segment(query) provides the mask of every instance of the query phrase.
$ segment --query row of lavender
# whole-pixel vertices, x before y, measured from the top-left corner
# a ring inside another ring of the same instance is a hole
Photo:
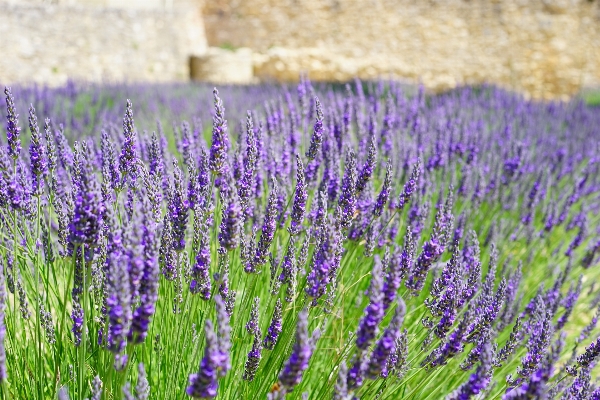
[[[227,87],[210,95],[207,86],[122,86],[87,88],[71,84],[61,89],[30,88],[17,91],[17,103],[7,88],[7,142],[0,147],[1,262],[0,388],[3,398],[124,398],[128,399],[221,398],[442,398],[600,398],[591,375],[600,351],[597,327],[600,297],[596,288],[598,239],[593,223],[597,221],[599,185],[596,141],[600,138],[600,114],[580,103],[534,103],[492,87],[466,88],[431,97],[393,82],[357,83],[345,87],[315,86],[304,78],[296,88],[271,86]],[[26,107],[29,100],[28,135],[23,134],[17,110]],[[129,99],[122,118],[122,97],[134,98],[137,125]]]

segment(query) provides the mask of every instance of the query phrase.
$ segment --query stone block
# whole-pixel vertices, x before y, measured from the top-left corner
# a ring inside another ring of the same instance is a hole
[[[253,54],[251,49],[247,48],[242,48],[231,50],[213,47],[210,47],[204,55],[190,57],[190,75],[192,80],[199,81],[205,81],[217,83],[249,84],[255,82],[253,66]]]

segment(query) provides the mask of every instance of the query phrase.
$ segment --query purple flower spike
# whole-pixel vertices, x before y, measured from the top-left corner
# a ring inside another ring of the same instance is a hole
[[[400,195],[396,204],[396,208],[401,211],[405,206],[409,202],[412,195],[415,191],[417,187],[421,170],[421,160],[422,159],[418,158],[416,163],[413,167],[411,175],[409,179],[405,184],[403,190]]]
[[[300,157],[296,155],[297,171],[297,179],[291,217],[291,224],[288,230],[291,235],[296,235],[300,233],[306,210],[306,204],[308,197],[307,187],[305,180],[304,167]]]
[[[402,324],[406,309],[405,303],[400,298],[392,321],[382,336],[377,343],[369,360],[367,366],[365,373],[365,377],[369,379],[377,379],[386,367],[387,362],[390,355],[394,350],[396,341],[400,333],[400,329]]]
[[[266,264],[269,253],[269,249],[273,240],[276,228],[277,202],[278,191],[276,183],[273,181],[273,188],[269,196],[262,227],[262,231],[260,239],[256,249],[255,255],[253,259],[246,264],[245,271],[248,273],[256,273],[256,268]]]
[[[192,279],[190,283],[190,290],[192,294],[199,293],[205,301],[206,300],[210,299],[211,293],[210,266],[211,262],[210,239],[210,229],[205,222],[201,226],[200,238],[198,246],[198,252],[195,258],[195,262],[192,268]],[[201,219],[203,216],[199,216]]]
[[[296,335],[296,340],[291,354],[285,365],[283,371],[279,374],[279,379],[281,383],[286,389],[290,390],[292,389],[301,382],[303,373],[308,367],[309,361],[313,351],[313,346],[309,337],[308,326],[308,312],[306,308],[299,313]]]
[[[185,247],[185,237],[188,219],[188,204],[183,191],[184,189],[182,173],[176,160],[173,160],[173,166],[174,170],[173,181],[174,187],[170,194],[168,209],[172,228],[173,248],[176,251],[182,251]]]
[[[72,245],[77,245],[86,244],[91,246],[95,246],[99,243],[103,219],[105,208],[100,191],[99,185],[93,172],[89,171],[87,159],[81,157],[78,162],[79,166],[79,186],[76,190],[74,209],[74,215],[70,225],[70,241]]]
[[[227,121],[224,117],[225,107],[224,109],[222,101],[218,95],[218,91],[215,87],[213,90],[215,113],[213,117],[212,144],[211,144],[209,160],[209,167],[213,174],[222,175],[227,171],[227,153],[229,146],[229,141],[227,133]]]
[[[357,200],[356,195],[356,155],[351,149],[347,155],[344,176],[342,182],[342,187],[340,196],[338,202],[341,212],[340,217],[340,224],[343,228],[347,228],[355,217]]]
[[[386,165],[386,173],[383,185],[379,194],[377,198],[375,206],[373,210],[373,215],[377,216],[381,216],[381,215],[386,204],[388,202],[391,190],[391,182],[392,176],[391,178],[392,167],[391,162],[389,159]]]
[[[376,166],[377,149],[375,143],[375,138],[376,137],[372,136],[370,142],[367,158],[357,179],[356,186],[356,192],[360,193],[365,190],[367,184],[371,178]]]
[[[468,381],[462,385],[453,393],[446,398],[449,400],[469,400],[480,393],[487,388],[491,380],[491,376],[493,355],[492,346],[489,341],[486,341],[481,354],[481,363],[475,372],[469,377]]]
[[[276,303],[272,319],[265,338],[264,339],[263,344],[264,348],[269,350],[273,350],[280,334],[282,330],[282,304],[279,298]]]
[[[155,314],[155,306],[158,299],[158,282],[159,276],[158,253],[158,241],[155,235],[156,225],[150,218],[144,218],[144,231],[142,239],[142,244],[144,249],[143,272],[139,288],[140,298],[140,302],[138,307],[133,313],[131,330],[129,336],[136,343],[142,343],[147,335],[151,317]]]
[[[364,312],[363,317],[360,321],[356,335],[356,345],[360,350],[366,350],[377,334],[378,326],[384,316],[383,293],[383,276],[382,265],[379,257],[375,255],[374,262],[369,289],[369,296],[370,302]]]
[[[193,398],[213,398],[217,396],[218,384],[218,371],[220,366],[221,356],[219,351],[217,338],[215,334],[212,321],[206,320],[205,327],[206,346],[204,356],[200,364],[199,372],[189,376],[189,385],[186,390],[186,393]]]
[[[315,97],[316,121],[314,127],[313,133],[308,151],[306,152],[306,156],[310,161],[316,158],[321,146],[323,139],[323,113],[321,105],[319,99]]]
[[[20,132],[20,129],[18,125],[18,115],[15,108],[13,96],[10,87],[5,87],[4,92],[6,96],[7,114],[7,123],[6,127],[8,147],[8,155],[15,160],[18,158],[21,150],[21,144],[19,136]]]
[[[242,220],[241,209],[238,198],[237,193],[232,192],[228,200],[228,204],[223,209],[223,216],[220,227],[220,231],[218,237],[221,247],[229,251],[236,249],[239,245],[242,225]]]
[[[261,357],[262,345],[259,335],[255,335],[251,351],[248,353],[242,378],[247,381],[253,381],[256,375],[259,365]]]
[[[126,106],[126,110],[123,121],[123,130],[125,138],[125,141],[123,145],[119,159],[119,169],[123,177],[134,172],[135,166],[135,161],[137,157],[136,151],[135,138],[136,133],[134,125],[132,105],[131,101],[128,98]]]
[[[45,152],[45,146],[42,145],[41,141],[41,137],[35,113],[35,110],[31,104],[29,111],[29,125],[31,133],[31,140],[29,150],[31,162],[31,169],[34,181],[34,186],[33,188],[34,194],[40,194],[41,187],[41,178],[47,171],[48,167]]]

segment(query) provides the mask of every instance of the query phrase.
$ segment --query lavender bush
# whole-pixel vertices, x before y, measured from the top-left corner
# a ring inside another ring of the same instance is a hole
[[[6,88],[6,135],[0,146],[0,388],[2,399],[384,399],[600,399],[597,365],[600,354],[599,234],[600,188],[598,152],[600,113],[580,102],[533,102],[491,86],[465,87],[434,96],[394,82],[356,82],[343,88],[302,79],[298,87],[269,85],[214,88],[203,85],[133,85]]]

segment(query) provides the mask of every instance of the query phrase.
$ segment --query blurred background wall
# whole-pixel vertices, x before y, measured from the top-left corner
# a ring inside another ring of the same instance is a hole
[[[490,82],[540,98],[568,98],[584,88],[600,86],[600,0],[230,0],[0,0],[0,82],[34,81],[54,84],[67,78],[160,81],[189,78],[219,82],[249,83],[261,80],[295,81],[303,71],[312,79],[344,81],[357,77],[368,79],[392,77],[425,84],[430,90],[444,90],[460,84]]]
[[[465,83],[492,82],[528,93],[535,97],[550,97],[575,94],[581,87],[600,84],[600,1],[576,0],[278,0],[214,0],[207,2],[204,11],[208,43],[213,46],[236,47],[249,47],[258,52],[254,67],[256,76],[287,80],[297,76],[300,71],[309,71],[310,78],[346,80],[353,77],[370,78],[389,76],[421,81],[429,88],[444,89]]]
[[[68,79],[95,81],[166,81],[189,79],[189,55],[206,53],[207,45],[199,1],[177,0],[18,0],[11,1],[0,0],[0,83],[45,83],[53,85],[62,84]]]

